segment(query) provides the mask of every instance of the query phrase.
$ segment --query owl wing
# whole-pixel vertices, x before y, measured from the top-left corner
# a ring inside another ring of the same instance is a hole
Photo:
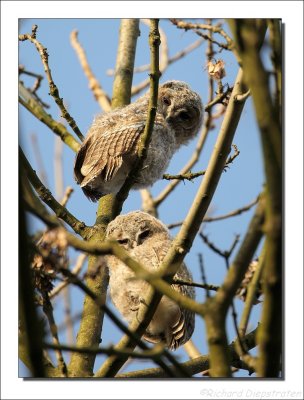
[[[188,341],[194,331],[195,321],[195,316],[193,312],[189,310],[180,308],[174,324],[170,326],[168,331],[157,335],[153,335],[147,330],[143,336],[145,340],[151,343],[165,342],[170,350],[175,350],[180,346]],[[151,248],[151,254],[149,254],[150,264],[154,258],[154,263],[158,266],[165,257],[171,245],[171,241],[169,240],[163,242],[161,246],[156,246]],[[171,284],[171,287],[178,292],[193,299],[195,298],[195,292],[194,287],[176,284]],[[185,263],[182,263],[174,277],[186,281],[192,281],[192,277],[190,273],[187,269]]]
[[[95,129],[88,137],[77,154],[75,162],[74,171],[75,179],[83,187],[100,175],[101,179],[106,182],[112,180],[122,165],[123,157],[127,155],[132,156],[136,156],[136,146],[140,136],[144,129],[144,124],[133,124],[119,129],[115,128],[109,128],[102,132],[100,127]]]
[[[193,312],[187,309],[180,309],[180,316],[177,322],[171,327],[172,333],[171,342],[168,347],[173,350],[177,349],[181,345],[187,342],[191,337],[194,330],[195,324],[195,316]],[[193,287],[182,285],[177,285],[173,284],[175,285],[171,285],[172,288],[180,293],[193,299],[195,298],[195,292]],[[183,263],[182,267],[185,265]]]

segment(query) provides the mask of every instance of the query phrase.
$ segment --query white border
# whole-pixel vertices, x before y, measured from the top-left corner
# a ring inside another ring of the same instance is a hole
[[[1,131],[1,206],[1,236],[2,240],[1,253],[2,278],[1,285],[1,303],[2,341],[1,345],[2,385],[2,399],[37,399],[126,398],[248,398],[291,398],[292,393],[302,391],[303,371],[303,364],[300,358],[303,354],[303,313],[300,309],[303,292],[303,233],[299,221],[303,221],[303,199],[302,195],[303,173],[303,99],[302,95],[303,83],[303,3],[299,1],[212,2],[208,1],[163,2],[89,2],[13,1],[15,2],[1,2]],[[15,113],[17,102],[17,30],[18,18],[33,18],[37,17],[54,18],[91,18],[92,16],[101,18],[138,17],[174,17],[191,18],[195,16],[216,17],[265,17],[282,18],[286,28],[286,98],[286,188],[286,310],[285,314],[286,334],[286,380],[281,382],[261,381],[178,381],[111,382],[107,381],[25,381],[18,379],[17,362],[17,238],[17,195],[15,190],[17,179],[17,118]],[[11,312],[11,303],[14,307],[14,313]],[[277,395],[271,391],[278,391]]]

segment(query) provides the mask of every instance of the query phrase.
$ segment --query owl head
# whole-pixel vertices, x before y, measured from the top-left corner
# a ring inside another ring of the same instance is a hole
[[[166,122],[175,132],[177,148],[184,144],[185,144],[197,134],[201,126],[203,118],[203,105],[200,96],[189,87],[185,82],[172,80],[165,83],[159,86],[158,110],[163,116]]]
[[[127,250],[134,248],[155,240],[156,239],[169,239],[169,232],[166,226],[160,221],[147,213],[140,211],[135,211],[127,214],[118,216],[112,221],[109,224],[106,231],[106,238],[108,239],[115,240]]]

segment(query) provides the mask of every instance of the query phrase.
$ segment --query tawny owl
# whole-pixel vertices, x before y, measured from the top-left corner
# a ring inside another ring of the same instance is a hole
[[[137,152],[140,136],[144,131],[147,114],[149,98],[149,93],[146,94],[130,105],[120,108],[109,113],[97,116],[88,132],[87,136],[76,156],[74,171],[75,178],[85,194],[91,201],[96,201],[103,195],[118,192],[125,180],[137,156]],[[138,176],[133,188],[138,189],[152,185],[156,180],[160,179],[174,153],[181,145],[185,144],[196,135],[202,123],[203,111],[201,99],[186,83],[179,81],[169,81],[159,86],[158,105],[152,137],[144,167]]]
[[[161,221],[144,212],[136,211],[119,216],[108,225],[106,235],[107,239],[114,239],[126,249],[130,256],[142,264],[148,271],[156,272],[165,256],[172,242],[167,228]],[[186,309],[182,309],[173,301],[167,297],[163,296],[149,325],[143,337],[147,341],[153,343],[163,343],[170,349],[174,350],[189,340],[194,330],[194,313]],[[130,268],[114,256],[106,256],[107,263],[110,271],[110,292],[113,303],[129,323],[135,318],[141,302],[145,303],[145,296],[150,285],[143,280],[133,279],[135,275]],[[189,286],[173,284],[170,286],[175,290],[194,299],[195,295],[194,288]],[[184,262],[175,275],[175,278],[190,281],[192,277]]]

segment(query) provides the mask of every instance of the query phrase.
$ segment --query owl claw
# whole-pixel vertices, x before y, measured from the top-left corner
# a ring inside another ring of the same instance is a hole
[[[148,307],[148,305],[143,297],[140,297],[139,300],[140,303],[143,304]]]

